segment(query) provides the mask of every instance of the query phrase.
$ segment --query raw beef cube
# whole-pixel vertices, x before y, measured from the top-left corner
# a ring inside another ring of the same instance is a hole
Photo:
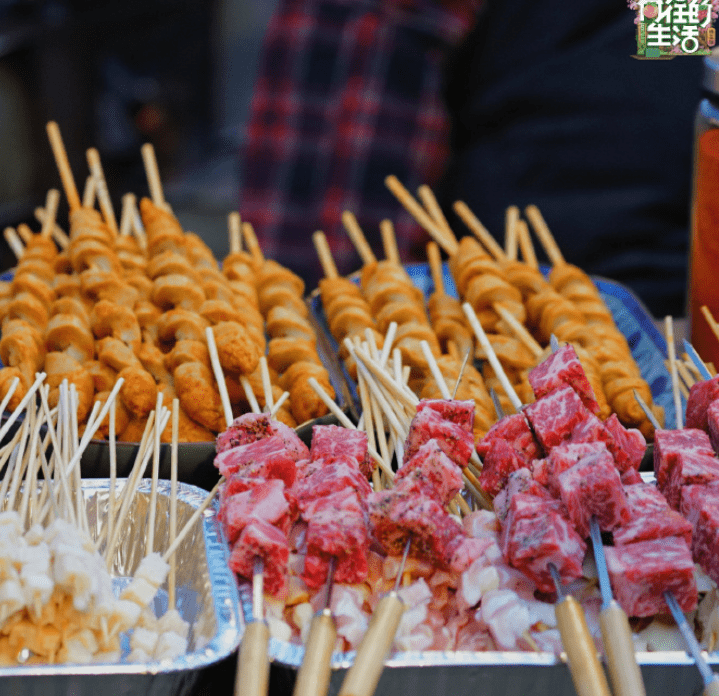
[[[307,550],[302,578],[310,588],[319,588],[326,580],[330,559],[336,557],[336,565],[334,580],[338,583],[360,583],[366,578],[368,570],[367,556],[370,544],[367,522],[364,512],[355,500],[341,493],[318,499],[312,506],[311,513],[307,515],[308,524],[306,534]]]
[[[707,425],[708,432],[712,446],[715,452],[719,452],[719,399],[712,401],[707,409]]]
[[[518,413],[504,417],[495,423],[477,445],[477,453],[483,458],[487,455],[492,442],[497,439],[509,441],[520,456],[524,457],[525,465],[530,465],[531,461],[542,456],[541,450],[523,414]]]
[[[600,414],[600,409],[591,386],[574,348],[571,344],[567,344],[553,353],[541,363],[529,372],[528,378],[537,400],[555,390],[567,386],[572,388],[579,396],[586,408],[594,414]]]
[[[254,488],[233,495],[225,500],[223,518],[225,522],[226,535],[230,544],[236,540],[246,525],[253,519],[261,519],[280,528],[283,532],[287,533],[293,521],[293,517],[291,507],[284,494],[284,483],[277,479],[271,479]]]
[[[613,442],[607,442],[608,449],[614,458],[616,466],[621,473],[633,469],[638,471],[646,450],[646,440],[638,429],[627,429],[619,420],[616,414],[613,414],[603,422],[605,426],[613,436]]]
[[[670,506],[679,511],[681,503],[682,487],[697,484],[704,484],[710,481],[719,479],[719,459],[701,454],[687,452],[678,454],[676,463],[671,471],[664,493]]]
[[[264,591],[274,596],[280,595],[285,588],[286,568],[289,556],[289,547],[286,535],[279,529],[266,521],[259,519],[253,519],[245,527],[242,533],[232,548],[229,560],[229,566],[237,574],[249,580],[253,577],[255,556],[263,560]]]
[[[685,424],[687,428],[697,428],[705,431],[708,429],[707,418],[707,410],[711,402],[719,398],[719,374],[711,379],[695,383],[690,389],[689,395],[687,400]]]
[[[225,501],[234,495],[246,491],[251,490],[263,484],[266,479],[258,478],[253,478],[245,476],[239,473],[231,475],[220,487],[219,494],[220,507],[218,513],[218,518],[223,522],[225,509]]]
[[[498,519],[503,522],[508,515],[511,502],[515,495],[522,493],[526,493],[550,501],[552,497],[548,490],[535,479],[529,469],[525,468],[520,468],[509,475],[506,486],[501,490],[493,500],[494,510]]]
[[[606,443],[602,442],[596,442],[592,443],[565,443],[554,448],[548,458],[548,488],[551,494],[557,497],[560,495],[559,490],[558,477],[565,471],[571,468],[583,458],[591,454],[596,454],[607,453]]]
[[[644,482],[643,481],[641,474],[633,468],[630,468],[620,474],[621,481],[624,486],[629,485],[636,484]]]
[[[296,496],[300,510],[304,512],[310,503],[315,500],[349,488],[358,494],[360,500],[365,500],[372,490],[367,480],[357,467],[356,460],[352,457],[337,456],[332,463],[325,464],[314,470],[312,474],[296,481],[292,489],[292,493]],[[322,460],[314,460],[318,463]]]
[[[651,484],[640,483],[632,485],[625,485],[624,489],[629,507],[631,516],[629,521],[613,531],[614,544],[618,546],[648,540],[676,536],[684,539],[687,545],[691,545],[692,531],[692,525],[681,515],[675,511],[670,509],[666,500],[658,490]]]
[[[602,421],[594,414],[588,413],[586,418],[578,423],[572,431],[569,441],[573,443],[581,443],[604,442],[610,451],[614,446],[614,439],[611,433]]]
[[[407,489],[410,485],[423,494],[436,500],[440,505],[445,506],[459,493],[463,485],[461,471],[456,465],[442,450],[435,440],[430,440],[419,448],[415,455],[404,463],[396,473],[394,485]]]
[[[549,453],[552,448],[569,439],[575,426],[587,418],[589,411],[585,408],[576,392],[570,387],[566,387],[557,390],[528,406],[524,410],[538,440],[545,452]]]
[[[511,444],[505,440],[494,440],[484,458],[482,471],[479,477],[479,481],[483,491],[491,497],[495,497],[505,485],[508,477],[512,472],[523,467],[524,461],[517,453]]]
[[[434,439],[447,456],[463,469],[467,466],[474,447],[473,433],[462,426],[442,418],[439,412],[431,408],[424,408],[415,415],[411,422],[404,448],[404,458],[406,462],[417,453],[420,447],[428,441]]]
[[[719,583],[719,505],[715,504],[705,505],[696,516],[694,528],[692,547],[693,558],[713,581]]]
[[[396,489],[391,489],[372,493],[368,500],[370,524],[374,537],[388,555],[402,555],[407,539],[411,537],[411,554],[431,561],[446,568],[449,564],[457,542],[452,540],[465,536],[461,525],[448,515],[438,503],[428,498],[417,498],[416,494]]]
[[[677,455],[681,452],[693,452],[712,457],[714,453],[707,433],[702,430],[691,428],[686,428],[682,430],[666,430],[660,429],[655,431],[654,448],[654,470],[660,492],[664,490],[672,469],[676,463]]]
[[[517,522],[522,519],[539,517],[549,511],[556,512],[561,515],[566,514],[566,509],[561,501],[550,497],[538,496],[529,493],[519,492],[510,498],[508,511],[505,518],[500,536],[499,544],[505,554],[508,545],[513,534],[513,529]]]
[[[543,486],[548,488],[551,474],[551,468],[550,457],[545,457],[547,458],[536,459],[531,462],[531,471],[533,479]]]
[[[475,411],[476,405],[474,401],[470,400],[463,400],[422,399],[417,406],[418,413],[426,409],[431,409],[437,412],[443,419],[454,423],[460,426],[470,433],[473,433]]]
[[[222,452],[215,457],[214,463],[222,475],[227,477],[240,471],[246,476],[258,476],[266,479],[277,478],[282,479],[287,487],[292,486],[296,475],[295,460],[286,447],[280,436],[275,435],[270,437],[226,450]]]
[[[666,589],[672,592],[683,612],[689,612],[697,607],[697,588],[694,575],[694,563],[688,547],[682,538],[670,537],[639,542],[617,547],[604,547],[608,570],[615,598],[629,616],[646,617],[661,613],[670,613],[662,594]]]
[[[558,475],[558,481],[561,499],[567,508],[569,519],[584,539],[590,535],[590,521],[592,516],[596,516],[600,529],[610,531],[629,521],[630,511],[620,478],[609,452],[587,455],[571,468]]]
[[[719,508],[719,482],[713,481],[709,483],[701,485],[692,485],[686,486],[682,492],[681,503],[681,513],[694,527],[703,509],[710,507]]]
[[[283,423],[272,419],[268,414],[261,414],[247,413],[236,418],[227,430],[219,434],[216,440],[216,452],[219,453],[237,446],[251,443],[275,435],[280,436],[293,459],[297,460],[309,457],[309,451],[307,447],[298,436],[294,430]]]
[[[540,591],[553,592],[555,588],[548,566],[552,562],[557,569],[563,585],[582,576],[582,564],[586,550],[586,544],[568,522],[556,511],[548,509],[542,513],[516,520],[512,525],[511,534],[503,551],[505,559],[510,565],[518,569],[535,582]]]
[[[370,477],[373,467],[367,452],[367,436],[365,432],[360,430],[355,430],[333,425],[314,425],[312,431],[311,452],[311,459],[321,459],[328,463],[338,456],[348,456],[354,459],[359,469],[365,476]]]

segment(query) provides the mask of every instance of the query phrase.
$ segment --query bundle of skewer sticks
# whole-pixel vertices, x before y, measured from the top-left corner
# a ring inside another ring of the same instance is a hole
[[[421,205],[394,176],[385,179],[389,189],[449,256],[449,263],[461,300],[470,302],[482,324],[510,380],[523,401],[531,401],[531,391],[526,381],[526,374],[540,356],[537,349],[548,344],[550,335],[575,345],[605,418],[614,410],[625,426],[638,428],[650,439],[653,427],[633,398],[633,390],[637,389],[649,404],[653,403],[649,386],[642,378],[626,340],[616,326],[595,285],[587,275],[564,259],[547,225],[536,206],[528,206],[525,212],[552,265],[548,279],[541,272],[530,240],[528,227],[514,207],[508,209],[506,219],[506,250],[498,243],[464,202],[458,200],[453,206],[456,213],[473,234],[458,240],[435,205]],[[484,374],[488,386],[495,388],[497,378],[491,369]],[[652,405],[653,411],[661,423],[664,414],[659,406]],[[503,407],[511,407],[506,398],[500,395]],[[477,357],[486,357],[478,346]],[[517,260],[520,249],[525,261]],[[419,197],[427,200],[426,192]]]
[[[57,406],[50,408],[45,373],[41,373],[0,429],[0,465],[4,470],[0,492],[3,580],[0,600],[0,663],[7,665],[70,662],[116,662],[123,659],[119,635],[131,630],[129,661],[171,660],[186,652],[189,626],[176,610],[176,553],[215,496],[219,483],[177,532],[177,443],[179,408],[177,400],[172,405],[171,479],[169,509],[169,540],[165,549],[158,549],[155,540],[158,498],[160,435],[170,418],[170,411],[162,405],[161,394],[149,419],[129,478],[121,483],[116,475],[114,402],[122,386],[121,378],[103,405],[96,401],[82,435],[77,418],[78,396],[73,384],[63,381]],[[99,503],[86,497],[80,476],[80,458],[94,434],[104,421],[109,418],[111,475],[104,517]],[[119,550],[125,556],[132,545],[132,556],[141,558],[138,568],[118,599],[113,593],[111,572],[117,567]],[[126,530],[130,519],[138,517],[138,492],[150,459],[153,463],[146,524],[135,518],[136,538]],[[150,603],[168,579],[168,612],[162,617],[156,617]],[[97,506],[96,520],[91,526],[87,509]],[[18,382],[14,382],[0,407],[5,408]]]

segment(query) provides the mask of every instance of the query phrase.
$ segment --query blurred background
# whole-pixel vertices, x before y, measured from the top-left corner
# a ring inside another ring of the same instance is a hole
[[[47,120],[58,121],[80,190],[87,172],[85,149],[98,148],[111,192],[131,191],[144,196],[148,191],[139,148],[145,141],[154,143],[167,196],[184,227],[201,235],[219,258],[227,254],[227,213],[236,208],[239,187],[238,162],[262,37],[276,0],[53,0],[48,3],[29,0],[0,0],[0,226],[32,221],[34,207],[42,205],[47,189],[61,185],[44,130]],[[0,260],[3,270],[14,265],[14,260],[3,239]],[[66,209],[57,218],[66,220]]]

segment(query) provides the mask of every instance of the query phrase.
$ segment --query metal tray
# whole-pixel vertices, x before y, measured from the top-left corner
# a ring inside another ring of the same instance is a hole
[[[172,661],[158,661],[144,664],[112,663],[25,666],[0,669],[0,692],[26,696],[52,696],[56,695],[95,696],[102,692],[115,695],[190,696],[200,681],[236,651],[239,644],[241,621],[236,581],[228,566],[228,548],[216,518],[216,506],[210,505],[179,548],[177,554],[177,607],[183,618],[191,623],[188,653]],[[144,555],[147,508],[151,481],[143,481],[138,492],[138,499],[127,519],[127,531],[115,560],[113,571],[115,589],[124,586]],[[92,531],[97,532],[106,515],[109,492],[109,479],[83,480],[83,489]],[[158,511],[155,529],[155,549],[167,548],[169,532],[169,481],[159,481]],[[196,487],[180,483],[178,487],[178,530],[204,500],[208,493]],[[155,600],[156,614],[164,613],[167,603],[166,591],[161,588]],[[125,480],[118,480],[118,488],[125,484]]]
[[[664,365],[667,352],[666,342],[656,327],[647,308],[628,288],[616,282],[595,276],[593,279],[612,314],[616,324],[629,343],[632,354],[651,390],[654,402],[665,408],[665,428],[675,428],[676,420],[670,377]],[[413,263],[404,266],[412,281],[428,297],[435,290],[428,263]],[[310,308],[317,324],[322,330],[326,340],[335,355],[338,350],[338,344],[331,335],[322,307],[319,291],[315,290],[310,296]],[[345,369],[337,364],[350,392],[353,407],[358,413],[360,408],[355,384]],[[446,262],[443,266],[445,289],[449,295],[457,296],[456,287]],[[358,281],[359,272],[349,277]],[[549,267],[542,267],[543,272],[548,273]]]

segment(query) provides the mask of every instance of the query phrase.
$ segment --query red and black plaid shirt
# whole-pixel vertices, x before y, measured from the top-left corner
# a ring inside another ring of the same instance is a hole
[[[317,228],[325,231],[341,274],[353,271],[361,264],[342,227],[341,214],[346,209],[354,213],[378,256],[382,257],[378,223],[385,217],[394,221],[402,261],[424,259],[423,245],[428,239],[384,187],[385,176],[393,173],[412,191],[422,183],[435,184],[443,169],[448,153],[449,122],[441,94],[443,57],[469,30],[476,18],[480,0],[280,0],[265,37],[242,158],[239,212],[244,220],[253,223],[264,252],[298,273],[313,287],[321,273],[310,237]]]

